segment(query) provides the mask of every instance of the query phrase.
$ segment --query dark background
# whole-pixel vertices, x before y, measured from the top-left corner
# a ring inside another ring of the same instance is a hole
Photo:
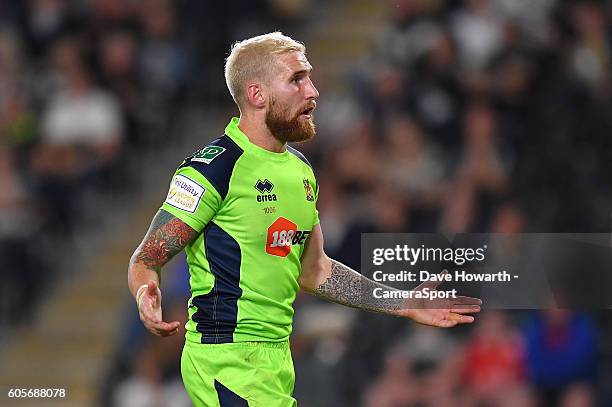
[[[278,29],[306,43],[320,97],[315,140],[298,147],[314,165],[320,186],[319,208],[328,254],[358,269],[361,232],[552,232],[609,233],[611,209],[612,3],[603,1],[427,0],[376,1],[262,0],[216,2],[177,0],[17,0],[0,2],[0,358],[0,386],[68,387],[70,405],[149,406],[154,399],[177,407],[186,401],[177,368],[183,338],[160,340],[144,333],[125,284],[128,259],[162,200],[173,170],[182,158],[220,134],[231,115],[238,114],[224,85],[223,62],[233,41]],[[302,406],[578,406],[611,405],[611,325],[608,311],[487,311],[472,326],[448,330],[432,329],[401,320],[342,308],[299,294],[292,342],[297,378],[295,394]],[[184,260],[178,259],[164,273],[166,317],[186,319],[184,306],[188,289]]]

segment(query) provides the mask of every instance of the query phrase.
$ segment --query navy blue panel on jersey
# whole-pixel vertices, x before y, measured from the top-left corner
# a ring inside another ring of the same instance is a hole
[[[236,328],[238,308],[238,300],[242,295],[242,290],[239,286],[240,278],[241,253],[238,242],[213,222],[209,222],[204,231],[204,243],[207,257],[211,271],[215,278],[215,283],[210,293],[194,297],[192,303],[197,309],[192,318],[196,325],[196,330],[202,334],[201,343],[224,343],[233,342],[233,334]]]
[[[226,387],[215,379],[214,381],[214,385],[218,395],[218,399],[221,407],[248,407],[248,403],[247,400],[241,397]]]
[[[312,166],[310,163],[303,154],[294,148],[288,145],[287,144],[287,149],[288,151],[296,156],[310,167],[312,168]],[[318,182],[317,183],[315,179],[315,194],[319,195],[318,194],[319,189]]]
[[[310,167],[312,168],[312,166],[310,163],[303,154],[294,148],[288,145],[286,146],[288,151],[296,156]]]
[[[208,181],[212,183],[215,188],[224,200],[228,192],[231,175],[236,162],[243,153],[243,151],[228,135],[224,135],[208,144],[208,146],[219,146],[225,148],[225,151],[213,159],[210,163],[206,163],[192,160],[193,156],[187,158],[183,164],[179,168],[189,166],[195,169],[203,175]]]

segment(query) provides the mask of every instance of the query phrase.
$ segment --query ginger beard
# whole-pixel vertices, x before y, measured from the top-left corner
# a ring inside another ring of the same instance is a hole
[[[315,125],[313,120],[312,111],[309,112],[311,118],[300,117],[308,107],[315,107],[310,104],[304,107],[300,108],[297,112],[292,114],[288,106],[283,108],[279,105],[274,97],[270,97],[269,109],[266,113],[265,122],[271,134],[278,140],[284,143],[291,142],[302,142],[310,139],[314,137],[316,133]]]

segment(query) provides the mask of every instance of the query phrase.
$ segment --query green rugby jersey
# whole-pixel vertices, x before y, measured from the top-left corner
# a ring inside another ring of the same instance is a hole
[[[239,128],[237,118],[233,118],[225,129],[225,134],[183,161],[175,173],[166,200],[160,208],[179,218],[201,234],[185,249],[190,272],[191,297],[188,304],[187,340],[205,343],[220,343],[250,341],[287,341],[292,329],[293,305],[299,286],[300,260],[307,239],[313,227],[319,222],[316,204],[318,190],[312,167],[300,152],[288,146],[286,152],[274,153],[253,144]]]

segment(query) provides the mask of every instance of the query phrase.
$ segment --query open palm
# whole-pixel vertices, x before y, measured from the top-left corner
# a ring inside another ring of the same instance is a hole
[[[408,317],[421,324],[447,328],[452,327],[458,324],[472,323],[474,320],[474,316],[462,314],[470,314],[480,312],[481,299],[464,296],[457,296],[454,298],[438,298],[434,299],[420,298],[413,298],[409,299],[405,309],[400,311],[400,315]],[[435,290],[442,282],[442,278],[440,281],[428,281],[424,282],[415,288],[414,291],[424,291],[426,287],[431,291]],[[444,275],[448,271],[444,271],[439,275]]]

